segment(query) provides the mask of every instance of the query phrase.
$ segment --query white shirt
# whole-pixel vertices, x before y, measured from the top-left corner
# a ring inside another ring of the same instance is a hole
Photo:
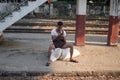
[[[53,29],[51,32],[51,36],[58,36],[58,32],[57,34],[56,29]],[[63,29],[63,36],[66,36],[66,33]],[[61,31],[61,33],[62,33],[62,32]]]

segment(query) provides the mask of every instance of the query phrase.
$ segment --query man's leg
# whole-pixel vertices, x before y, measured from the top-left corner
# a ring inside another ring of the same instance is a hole
[[[79,62],[75,60],[74,61],[72,57],[73,55],[73,46],[69,45],[65,45],[64,44],[63,49],[70,48],[70,62],[73,62],[77,63]]]
[[[52,51],[55,47],[52,43],[49,47],[48,54],[48,61],[46,65],[47,66],[49,66],[51,62],[50,58],[52,53]]]

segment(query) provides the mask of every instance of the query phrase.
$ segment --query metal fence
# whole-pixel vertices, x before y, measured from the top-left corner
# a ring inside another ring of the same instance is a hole
[[[0,0],[0,3],[20,3],[26,1],[24,0]],[[27,0],[30,1],[36,1],[34,0]]]
[[[55,1],[57,2],[53,2],[50,4],[46,3],[37,8],[32,12],[25,17],[29,17],[44,18],[75,18],[76,16],[76,4],[69,3],[65,2]],[[98,3],[100,4],[96,3],[93,3],[95,4],[87,4],[87,16],[107,16],[109,13],[109,6],[107,6],[103,3]],[[25,0],[0,0],[0,2],[3,2],[1,3],[0,4],[0,17],[2,17],[9,12],[10,12],[18,8],[19,9],[18,5],[21,3],[23,3]],[[29,0],[27,0],[27,1],[31,1]],[[31,0],[32,1],[34,0]]]
[[[35,16],[33,17],[46,18],[75,18],[76,16],[76,4],[72,4],[65,2],[53,2],[55,3],[47,4],[47,3],[42,5],[34,10],[34,11],[27,16],[28,17],[32,17]],[[109,14],[109,6],[107,6],[103,3],[96,3],[92,4],[87,4],[87,16],[108,16]]]
[[[11,0],[1,0],[1,3],[0,3],[0,20],[3,20],[6,16],[12,15],[12,12],[20,10],[20,8],[21,6],[27,6],[28,5],[28,2],[29,0],[21,0],[21,2],[16,2],[16,1],[18,1],[18,0],[14,0],[15,2],[12,2],[13,0],[11,1]],[[10,1],[11,1],[11,2]]]

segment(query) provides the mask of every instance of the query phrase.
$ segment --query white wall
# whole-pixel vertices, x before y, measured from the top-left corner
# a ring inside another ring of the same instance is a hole
[[[118,9],[119,3],[118,5],[118,0],[110,0],[110,16],[118,16]]]
[[[120,20],[120,0],[119,2],[118,6],[119,4],[118,9],[118,15]]]
[[[86,10],[87,4],[87,0],[77,0],[77,1],[76,14],[79,15],[86,15]]]

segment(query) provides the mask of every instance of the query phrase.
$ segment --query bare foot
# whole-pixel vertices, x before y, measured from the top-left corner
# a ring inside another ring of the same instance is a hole
[[[78,61],[76,60],[70,59],[70,62],[78,63]]]
[[[48,62],[47,61],[46,66],[50,66],[50,62]]]

